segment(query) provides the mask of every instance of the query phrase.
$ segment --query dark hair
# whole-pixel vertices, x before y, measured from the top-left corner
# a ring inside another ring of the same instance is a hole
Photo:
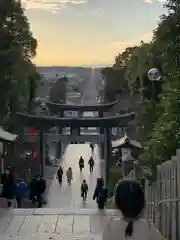
[[[145,203],[144,193],[143,190],[138,182],[133,180],[123,180],[118,183],[116,187],[115,194],[115,203],[117,207],[122,213],[124,217],[125,218],[130,219],[125,231],[125,236],[132,236],[133,232],[133,221],[137,219],[139,215],[142,211],[144,209]]]

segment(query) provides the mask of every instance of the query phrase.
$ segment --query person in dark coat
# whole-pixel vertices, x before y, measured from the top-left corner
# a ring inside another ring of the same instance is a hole
[[[79,160],[79,167],[81,172],[84,167],[84,158],[83,160],[82,155]]]
[[[41,208],[44,202],[44,198],[43,200],[44,196],[43,195],[46,189],[46,180],[44,180],[40,175],[37,179],[36,185],[37,189],[37,191],[36,195],[37,199],[38,207]]]
[[[63,170],[61,166],[60,166],[57,172],[57,177],[60,184],[62,184],[62,182]]]
[[[97,184],[94,192],[93,199],[94,200],[96,199],[98,206],[99,209],[104,209],[104,206],[107,199],[107,190],[108,189],[104,188],[104,180],[102,178],[98,178],[97,180]]]
[[[93,154],[94,151],[94,144],[92,143],[90,143],[90,147],[92,151]]]
[[[97,180],[96,187],[94,192],[93,199],[93,200],[97,199],[96,200],[98,203],[97,195],[98,197],[98,192],[102,184],[101,181],[102,181],[101,178],[97,178]]]
[[[12,173],[9,169],[6,169],[4,174],[2,175],[1,180],[1,184],[3,185],[2,192],[2,197],[6,198],[7,200],[8,207],[11,207],[12,205],[12,200],[14,199],[15,195],[15,181],[14,177]]]
[[[32,202],[33,203],[35,204],[36,202],[37,188],[37,184],[36,186],[37,180],[35,177],[30,181],[29,187],[30,199]]]
[[[28,189],[27,185],[23,180],[19,180],[17,184],[16,185],[16,189],[15,194],[18,208],[21,208],[22,206],[22,202],[26,195],[28,191]]]
[[[88,162],[89,166],[90,173],[94,172],[93,171],[94,165],[94,159],[91,157],[93,156],[91,156]]]
[[[82,200],[86,200],[88,191],[88,185],[86,181],[87,180],[83,180],[83,183],[81,185],[81,197],[84,199]]]

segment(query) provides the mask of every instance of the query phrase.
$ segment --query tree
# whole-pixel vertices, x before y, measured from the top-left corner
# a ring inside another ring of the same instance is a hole
[[[156,172],[156,166],[161,163],[170,159],[170,157],[174,155],[176,150],[179,146],[180,134],[180,80],[180,40],[179,36],[180,28],[180,0],[167,0],[165,6],[168,10],[168,14],[162,16],[157,28],[154,32],[153,40],[149,43],[145,43],[141,42],[139,46],[128,48],[122,53],[118,54],[112,68],[115,70],[123,69],[124,74],[123,78],[128,84],[128,88],[131,93],[136,93],[140,94],[144,111],[142,120],[141,129],[145,137],[145,150],[139,158],[139,162],[144,168],[152,171],[154,176]],[[161,82],[156,83],[155,99],[152,98],[152,86],[147,75],[148,70],[153,67],[156,67],[160,69],[163,77]],[[111,74],[108,79],[112,78],[113,74]],[[116,87],[113,91],[116,92]]]
[[[112,102],[112,101],[116,100],[116,96],[119,92],[120,93],[127,88],[126,83],[124,80],[124,69],[118,69],[118,70],[111,67],[109,67],[102,69],[102,72],[101,72],[104,77],[105,81],[105,87],[104,92],[105,98],[108,102]]]
[[[11,128],[10,126],[16,111],[19,111],[27,107],[29,95],[29,82],[32,77],[36,75],[36,80],[34,78],[34,82],[39,80],[39,77],[37,76],[36,69],[31,60],[36,54],[37,41],[34,39],[30,30],[28,21],[25,15],[20,1],[14,0],[1,0],[0,15],[0,59],[1,63],[0,68],[0,124]]]
[[[158,27],[155,32],[154,39],[154,45],[159,51],[159,58],[162,64],[162,70],[164,78],[162,89],[162,93],[160,99],[159,108],[159,117],[153,127],[153,130],[147,143],[147,147],[145,152],[140,156],[140,161],[146,165],[150,165],[152,169],[152,173],[154,173],[157,164],[160,164],[165,161],[169,160],[171,156],[175,155],[176,150],[179,146],[180,134],[180,117],[179,113],[180,109],[180,84],[179,80],[180,76],[179,67],[180,67],[179,56],[180,50],[179,48],[180,44],[179,33],[180,29],[179,25],[180,13],[179,11],[180,1],[169,0],[165,6],[169,9],[169,15],[162,17]]]
[[[51,89],[50,92],[50,101],[54,102],[55,103],[65,103],[66,100],[67,84],[68,79],[65,77],[63,77],[57,80],[57,81]]]

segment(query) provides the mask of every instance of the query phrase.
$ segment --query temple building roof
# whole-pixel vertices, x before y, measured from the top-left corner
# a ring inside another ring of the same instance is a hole
[[[11,142],[15,141],[18,136],[19,135],[12,134],[6,131],[1,127],[0,128],[0,141]]]
[[[112,147],[115,148],[123,148],[121,147],[128,148],[135,148],[142,149],[142,147],[141,143],[135,140],[130,139],[126,134],[124,134],[126,135],[121,138],[115,141],[112,141]]]

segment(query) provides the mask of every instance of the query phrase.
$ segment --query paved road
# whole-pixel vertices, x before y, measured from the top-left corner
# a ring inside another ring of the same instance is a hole
[[[95,74],[93,70],[92,71],[92,72],[90,76],[90,78],[87,85],[86,86],[85,90],[84,91],[83,100],[82,98],[82,103],[86,105],[90,105],[97,104],[96,98],[98,95],[95,79]],[[92,116],[92,113],[91,114]]]
[[[47,207],[54,208],[68,208],[72,209],[89,208],[96,208],[96,203],[92,199],[92,198],[96,184],[97,177],[100,177],[99,156],[98,149],[96,146],[95,151],[93,156],[95,161],[95,168],[93,174],[89,174],[88,161],[91,155],[91,150],[88,144],[77,144],[79,145],[73,144],[68,146],[62,159],[62,166],[65,172],[69,168],[67,167],[72,167],[73,171],[73,179],[71,187],[67,183],[65,173],[64,174],[63,178],[63,182],[62,186],[60,186],[55,176],[50,188],[48,198],[48,202]],[[81,183],[85,178],[88,182],[89,188],[88,198],[86,202],[83,202],[80,196],[81,195],[80,191],[80,187]],[[85,167],[81,174],[79,170],[78,161],[80,156],[84,157],[85,163]]]
[[[62,165],[65,173],[68,167],[72,167],[73,171],[73,178],[72,185],[68,186],[66,182],[66,176],[64,176],[63,181],[63,185],[59,186],[55,176],[51,186],[49,190],[48,201],[47,207],[56,208],[73,208],[77,209],[82,208],[96,208],[96,203],[92,199],[92,198],[96,184],[97,177],[101,177],[101,162],[99,156],[99,150],[96,145],[94,156],[95,162],[95,168],[93,174],[89,173],[88,165],[88,161],[91,155],[91,150],[88,144],[76,144],[74,145],[69,145],[66,150],[64,156],[62,157],[60,165]],[[84,94],[82,104],[96,104],[96,100],[97,92],[94,81],[94,73],[93,70],[91,75],[85,90],[84,89]],[[80,196],[80,189],[81,183],[85,178],[89,185],[89,192],[87,202],[83,202]],[[85,160],[85,168],[82,174],[80,174],[78,162],[81,155]],[[89,112],[85,115],[94,116],[94,112]],[[91,130],[94,132],[94,129]],[[51,153],[52,155],[52,150]]]

